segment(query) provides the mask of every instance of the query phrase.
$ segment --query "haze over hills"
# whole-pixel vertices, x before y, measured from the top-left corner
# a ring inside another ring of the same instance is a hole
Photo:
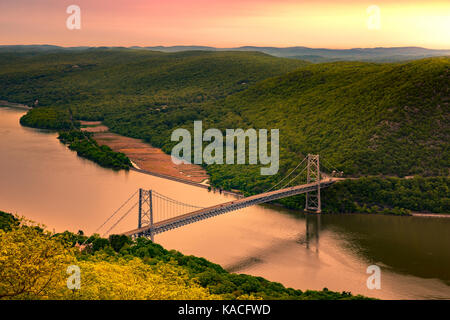
[[[218,51],[222,50],[239,51],[257,51],[279,57],[297,58],[313,62],[340,61],[363,61],[386,62],[409,60],[438,56],[446,56],[450,55],[450,50],[437,50],[418,47],[389,47],[367,48],[338,49],[316,48],[311,48],[299,46],[282,48],[274,47],[265,47],[247,46],[235,48],[218,49],[213,47],[195,46],[177,46],[167,47],[158,46],[154,47],[144,47],[148,49],[166,52],[175,52],[187,50],[209,50]]]
[[[196,51],[254,51],[261,52],[278,57],[293,58],[300,59],[312,62],[351,61],[384,62],[389,62],[413,60],[430,57],[443,56],[450,56],[450,49],[430,49],[419,47],[387,47],[365,48],[338,49],[316,48],[311,48],[300,46],[280,48],[278,47],[269,47],[247,46],[232,48],[218,48],[206,46],[134,46],[131,49],[145,49],[155,51],[167,52]],[[75,50],[93,49],[94,47],[81,46],[77,47],[63,47],[51,45],[15,45],[11,46],[0,46],[0,52],[35,53],[44,51]],[[99,47],[103,49],[108,47]]]

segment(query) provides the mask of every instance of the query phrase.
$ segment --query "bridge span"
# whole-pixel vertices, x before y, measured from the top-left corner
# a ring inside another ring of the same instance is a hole
[[[98,228],[96,232],[102,228],[114,218],[122,209],[127,211],[104,233],[105,237],[129,214],[138,206],[138,228],[121,234],[134,238],[141,237],[149,237],[154,241],[154,235],[226,213],[247,207],[301,194],[306,194],[305,211],[321,213],[321,189],[329,186],[340,179],[329,175],[322,174],[320,168],[319,154],[308,154],[300,163],[279,181],[264,192],[251,196],[208,207],[202,207],[195,205],[184,203],[161,194],[154,190],[148,190],[140,189],[127,200]],[[138,194],[139,199],[134,198]]]
[[[154,235],[160,233],[184,226],[185,225],[206,219],[229,212],[238,210],[246,207],[268,202],[283,198],[305,193],[310,193],[329,186],[337,180],[332,178],[327,180],[321,180],[320,183],[315,181],[314,182],[263,193],[231,201],[221,204],[201,209],[161,221],[153,223],[153,214],[150,209],[147,225],[121,234],[135,238],[144,236],[153,238]],[[151,209],[151,191],[142,190],[144,193],[144,197],[150,198],[144,201],[150,201],[150,207]]]

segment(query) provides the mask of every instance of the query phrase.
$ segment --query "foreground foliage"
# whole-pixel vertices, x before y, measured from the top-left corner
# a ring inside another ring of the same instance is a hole
[[[347,292],[339,293],[327,290],[319,291],[304,291],[287,288],[280,284],[268,281],[260,277],[229,273],[221,267],[202,258],[191,256],[185,256],[176,251],[169,251],[147,239],[141,238],[134,242],[124,236],[112,235],[108,240],[95,235],[88,238],[81,234],[66,232],[59,234],[51,234],[20,219],[20,226],[17,219],[8,214],[0,212],[0,222],[3,227],[0,231],[0,299],[363,299],[363,296],[354,296]],[[66,285],[69,276],[66,271],[69,265],[78,265],[81,270],[81,290],[69,290]],[[77,248],[83,243],[89,244],[82,252]]]
[[[75,257],[72,250],[59,241],[51,238],[51,234],[37,227],[31,226],[22,226],[12,225],[9,231],[0,230],[0,298],[29,299],[34,299],[54,297],[58,292],[64,282],[65,276],[65,268],[75,262]]]

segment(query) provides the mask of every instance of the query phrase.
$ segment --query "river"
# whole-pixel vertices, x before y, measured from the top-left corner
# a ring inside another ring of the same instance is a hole
[[[307,215],[270,205],[262,205],[248,208],[206,220],[158,235],[154,239],[166,248],[202,257],[223,266],[230,271],[260,276],[297,289],[319,289],[326,288],[337,291],[346,291],[384,299],[450,299],[450,218],[404,217],[373,215]],[[24,110],[0,107],[0,210],[19,214],[27,218],[46,225],[49,230],[92,233],[134,192],[140,187],[155,190],[169,197],[200,206],[207,206],[231,200],[232,196],[215,193],[193,186],[135,172],[114,172],[79,157],[56,139],[56,133],[22,127],[18,122]],[[366,272],[367,267],[374,264],[381,268],[381,289],[368,289],[365,282],[369,276]],[[133,213],[122,221],[114,231],[118,232],[137,228],[137,212]]]

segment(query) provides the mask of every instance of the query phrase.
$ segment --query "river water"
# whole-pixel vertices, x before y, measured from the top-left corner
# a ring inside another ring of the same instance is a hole
[[[399,217],[376,215],[308,215],[274,206],[265,205],[251,207],[186,226],[156,236],[155,241],[168,249],[175,249],[185,254],[200,256],[223,266],[230,271],[260,276],[301,290],[326,288],[337,291],[347,291],[385,299],[450,299],[450,218]],[[155,190],[169,197],[200,206],[207,206],[229,201],[232,197],[177,182],[135,172],[114,172],[79,157],[58,141],[55,133],[21,127],[18,121],[25,111],[4,107],[0,109],[0,210],[19,214],[27,218],[46,225],[48,229],[58,231],[69,230],[75,232],[81,230],[90,235],[134,192],[140,187]],[[369,276],[366,272],[368,265],[378,265],[381,269],[381,289],[368,289],[366,282]],[[112,231],[119,232],[137,228],[137,211],[133,211]]]

